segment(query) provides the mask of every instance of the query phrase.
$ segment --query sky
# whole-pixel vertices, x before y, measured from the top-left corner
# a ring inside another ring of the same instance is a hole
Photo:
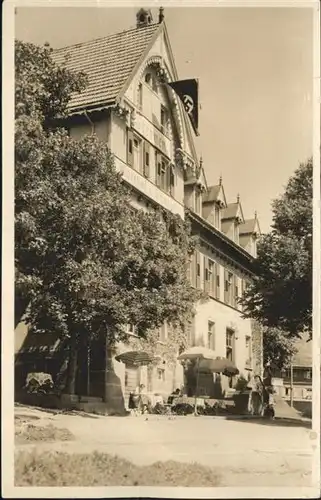
[[[200,96],[199,137],[195,137],[196,151],[202,156],[208,184],[217,184],[221,174],[228,204],[235,202],[239,193],[245,219],[252,218],[257,210],[262,232],[269,231],[272,218],[271,201],[282,193],[288,180],[300,163],[305,161],[312,153],[313,27],[313,11],[309,8],[234,7],[230,8],[200,7],[165,7],[164,14],[179,78],[198,78]],[[135,26],[137,7],[116,8],[112,7],[24,7],[18,9],[15,18],[15,35],[17,39],[41,45],[48,41],[53,49],[105,36]],[[158,9],[151,9],[156,22],[158,17]]]

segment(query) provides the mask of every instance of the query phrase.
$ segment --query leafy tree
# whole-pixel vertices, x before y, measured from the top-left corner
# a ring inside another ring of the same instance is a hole
[[[160,326],[165,320],[177,329],[191,313],[194,303],[198,296],[188,281],[186,272],[189,256],[195,246],[188,223],[179,217],[159,209],[147,213],[141,210],[134,210],[130,202],[130,192],[116,171],[112,155],[107,146],[92,135],[75,141],[63,128],[50,129],[50,120],[64,116],[71,93],[82,89],[85,84],[84,77],[56,67],[50,57],[50,49],[17,42],[16,47],[15,218],[15,256],[17,301],[28,304],[26,319],[35,332],[58,332],[62,337],[70,339],[67,391],[74,393],[79,348],[94,338],[103,339],[107,349],[120,340],[128,341],[124,326],[129,323],[135,324],[138,335],[145,339],[151,330]]]
[[[295,339],[290,337],[286,334],[277,328],[265,328],[263,332],[263,344],[264,366],[269,362],[280,371],[288,367],[290,364],[292,356],[297,353],[297,348],[295,346]]]
[[[255,319],[265,326],[279,328],[290,337],[298,337],[305,331],[312,332],[312,159],[305,163],[301,164],[289,181],[282,196],[275,200],[272,205],[273,213],[272,231],[268,234],[263,236],[259,242],[256,263],[256,277],[247,289],[241,301],[244,307],[244,315]]]

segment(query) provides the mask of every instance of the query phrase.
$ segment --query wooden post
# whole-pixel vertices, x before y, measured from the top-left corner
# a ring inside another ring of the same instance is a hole
[[[290,372],[290,406],[293,407],[293,366],[292,361],[291,359]]]

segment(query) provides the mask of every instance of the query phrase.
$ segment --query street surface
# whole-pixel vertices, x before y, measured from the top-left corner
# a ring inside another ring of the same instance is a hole
[[[217,417],[198,417],[190,416],[170,417],[157,415],[133,417],[106,417],[94,415],[75,415],[53,414],[29,408],[19,407],[14,412],[19,415],[33,415],[39,418],[29,423],[42,426],[51,424],[56,427],[67,428],[75,435],[75,441],[19,445],[23,449],[36,447],[39,451],[48,449],[80,453],[89,453],[95,450],[125,458],[138,465],[146,465],[158,461],[173,460],[183,462],[195,462],[215,468],[222,476],[222,486],[244,486],[269,487],[282,486],[295,487],[310,486],[311,480],[313,433],[308,427],[270,422],[247,420],[228,420]]]

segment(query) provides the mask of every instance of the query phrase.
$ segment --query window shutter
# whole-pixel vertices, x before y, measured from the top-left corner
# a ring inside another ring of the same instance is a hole
[[[143,168],[144,176],[148,178],[150,177],[150,145],[148,142],[144,141],[143,150],[144,160],[143,164]]]
[[[220,299],[220,266],[217,262],[215,266],[215,280],[216,294],[216,298],[219,299]]]
[[[133,133],[132,131],[128,129],[127,132],[127,163],[129,166],[133,166]]]
[[[196,254],[196,288],[201,288],[201,283],[200,260],[200,252],[197,251]]]

